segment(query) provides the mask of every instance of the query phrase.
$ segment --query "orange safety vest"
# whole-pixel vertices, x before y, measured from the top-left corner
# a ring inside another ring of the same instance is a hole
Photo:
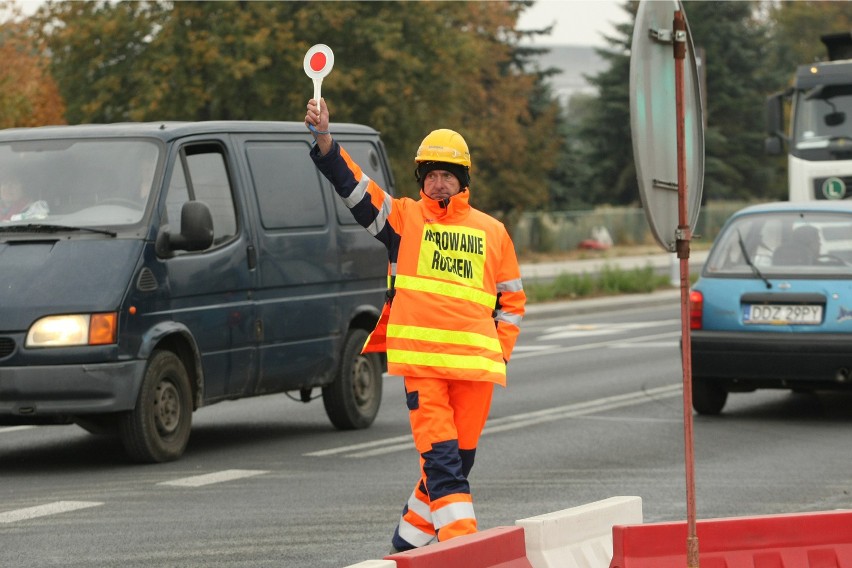
[[[390,298],[384,307],[379,323],[365,344],[364,352],[386,351],[389,374],[406,376],[486,381],[506,386],[506,366],[519,333],[526,300],[513,244],[502,223],[469,205],[469,190],[452,196],[446,208],[421,193],[421,199],[393,198],[371,180],[335,141],[331,151],[323,157],[313,150],[312,157],[362,225],[389,248],[389,278]]]

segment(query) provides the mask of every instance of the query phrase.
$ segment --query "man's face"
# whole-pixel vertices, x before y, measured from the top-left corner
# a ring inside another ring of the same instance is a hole
[[[430,198],[437,201],[449,198],[459,193],[461,189],[461,185],[458,179],[450,172],[443,170],[434,170],[427,173],[424,179],[424,193]]]

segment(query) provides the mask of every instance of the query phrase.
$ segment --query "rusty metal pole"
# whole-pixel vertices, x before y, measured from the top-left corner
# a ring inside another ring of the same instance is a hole
[[[699,551],[696,530],[694,466],[693,419],[691,404],[692,392],[689,279],[689,245],[691,238],[687,209],[687,182],[685,152],[684,69],[684,63],[686,52],[686,24],[682,12],[679,10],[674,12],[673,29],[673,41],[675,65],[675,76],[677,143],[678,219],[678,226],[676,238],[676,251],[680,264],[683,388],[683,396],[687,513],[687,568],[699,568]]]

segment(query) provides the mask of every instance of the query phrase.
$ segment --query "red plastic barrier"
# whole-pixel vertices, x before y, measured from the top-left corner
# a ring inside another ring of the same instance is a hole
[[[533,568],[526,556],[525,540],[523,527],[514,526],[512,527],[498,527],[412,550],[385,556],[385,560],[394,560],[399,568]]]
[[[824,512],[702,520],[696,522],[700,568],[852,568],[852,511]],[[685,522],[632,525],[618,525],[613,527],[613,556],[609,568],[684,568],[686,564],[687,526]]]

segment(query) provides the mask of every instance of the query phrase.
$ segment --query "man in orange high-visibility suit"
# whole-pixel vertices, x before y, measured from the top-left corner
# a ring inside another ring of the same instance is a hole
[[[317,141],[310,154],[318,168],[329,179],[358,222],[387,247],[389,255],[389,297],[380,321],[365,345],[364,351],[386,351],[389,373],[403,376],[413,438],[420,456],[421,476],[407,502],[392,539],[392,551],[403,551],[477,531],[477,526],[468,479],[479,438],[487,418],[495,384],[506,386],[506,366],[518,335],[526,301],[513,244],[502,223],[469,205],[470,155],[466,141],[456,132],[445,129],[432,131],[417,149],[415,177],[420,185],[420,199],[393,198],[368,177],[329,133],[328,106],[309,100],[305,121]]]

